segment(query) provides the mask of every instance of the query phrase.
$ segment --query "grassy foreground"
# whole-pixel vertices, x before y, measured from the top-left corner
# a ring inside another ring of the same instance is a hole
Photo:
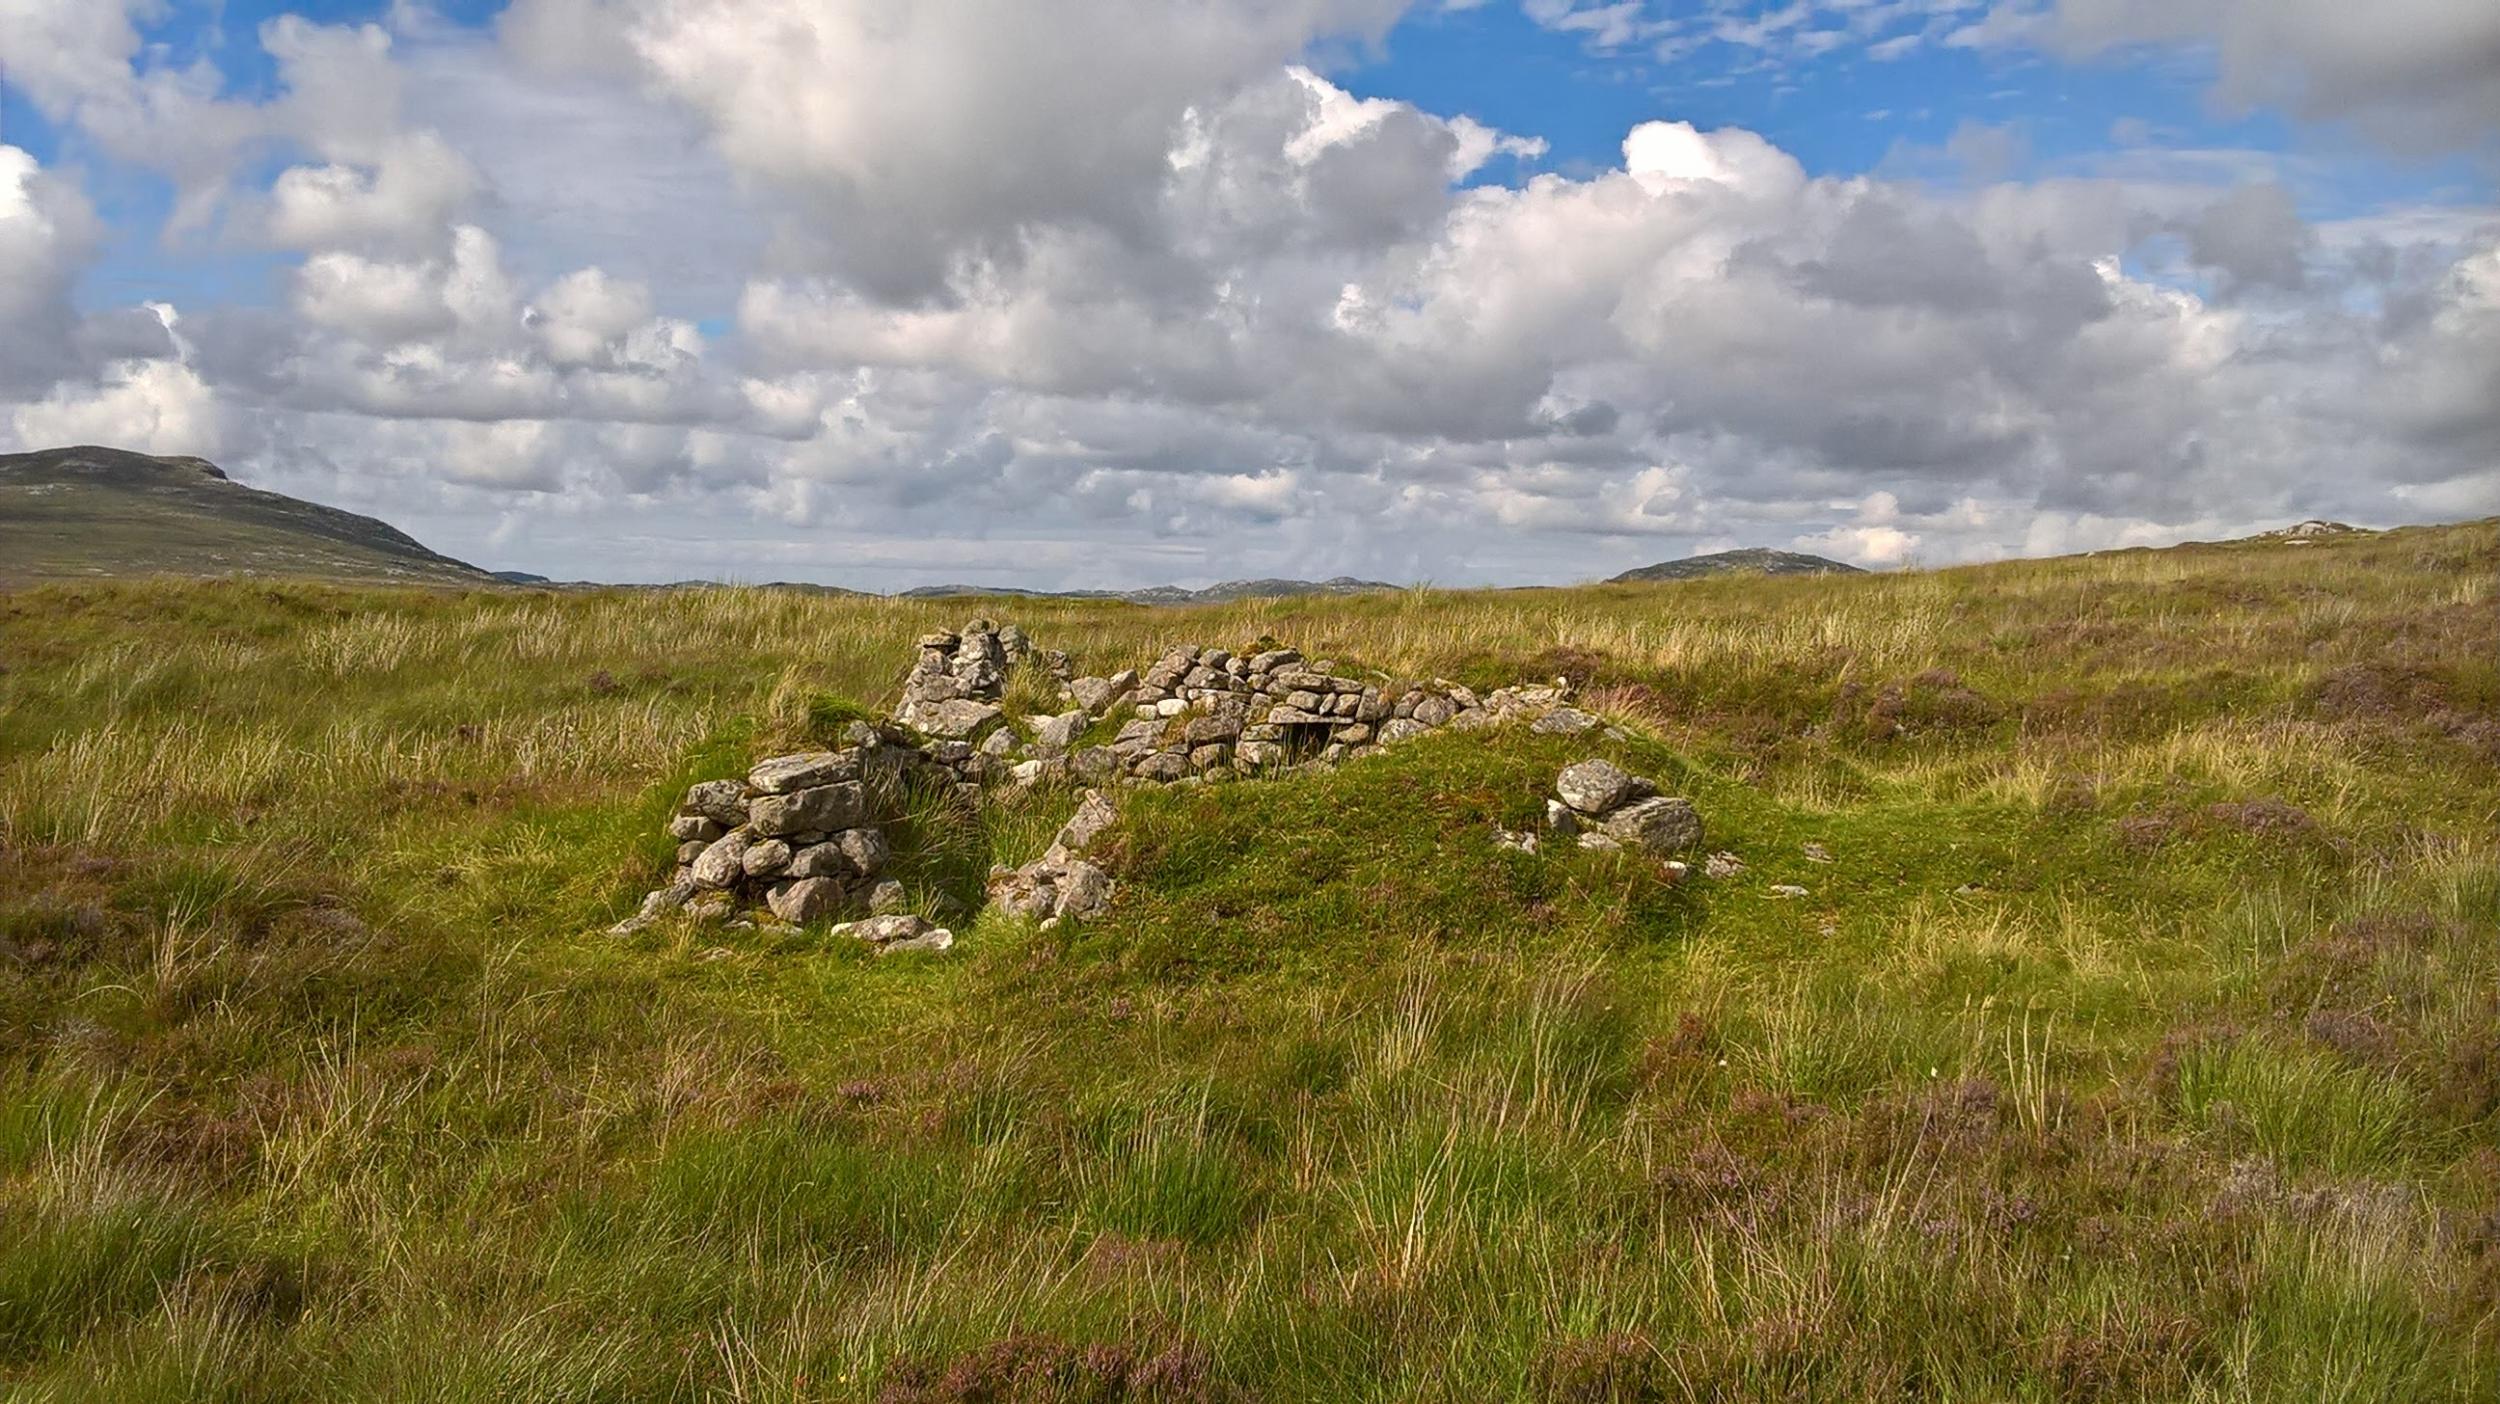
[[[2199,548],[1894,576],[1253,603],[1182,611],[1022,601],[998,613],[1104,671],[1181,640],[1236,646],[1266,633],[1338,662],[1489,684],[1570,674],[1634,739],[1588,747],[1512,731],[1439,735],[1327,775],[1134,796],[1108,850],[1124,888],[1105,920],[1047,935],[981,916],[949,957],[872,961],[817,934],[601,933],[668,864],[660,823],[681,788],[894,696],[914,635],[970,608],[751,592],[454,593],[238,583],[47,587],[0,596],[0,1390],[29,1400],[2378,1400],[2500,1398],[2500,523],[2289,547]],[[1625,856],[1506,852],[1562,765],[1594,750],[1693,797],[1743,874],[1676,884]],[[1071,796],[1003,802],[980,831],[922,832],[907,872],[931,905],[971,896],[988,861],[1032,858]]]

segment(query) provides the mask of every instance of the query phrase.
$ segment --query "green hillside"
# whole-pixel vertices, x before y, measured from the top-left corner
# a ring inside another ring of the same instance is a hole
[[[0,456],[0,583],[155,574],[176,576],[285,575],[352,583],[494,584],[485,572],[434,552],[379,520],[243,486],[200,459],[154,457],[106,448],[82,447]]]
[[[1286,642],[1338,666],[1496,686],[1566,675],[1623,739],[1448,729],[1328,772],[1130,792],[1100,854],[1121,885],[1102,917],[1046,931],[971,909],[988,865],[1032,859],[1076,801],[1064,788],[991,795],[972,820],[917,815],[896,861],[916,904],[959,930],[952,952],[878,960],[820,929],[609,928],[670,870],[665,821],[684,790],[892,707],[917,635],[963,624],[964,604],[732,589],[451,592],[232,582],[55,583],[0,598],[0,1393],[29,1400],[633,1400],[2482,1401],[2500,1390],[2500,522],[2265,546],[2220,546],[1935,571],[1504,593],[1400,592],[1155,609],[1058,599],[984,605],[1092,673],[1143,665],[1169,644]],[[1563,764],[1607,756],[1699,806],[1721,876],[1615,853],[1505,848],[1498,831],[1533,826]],[[1018,674],[1019,715],[1050,699]]]

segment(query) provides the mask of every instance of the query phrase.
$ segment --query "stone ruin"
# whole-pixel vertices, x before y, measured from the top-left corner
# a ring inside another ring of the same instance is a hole
[[[800,925],[834,915],[860,917],[833,927],[884,950],[947,949],[953,934],[905,911],[907,893],[884,873],[893,853],[885,832],[910,786],[947,784],[972,803],[992,784],[1204,783],[1350,761],[1440,728],[1477,729],[1522,720],[1540,734],[1621,733],[1568,703],[1568,683],[1507,687],[1480,694],[1456,682],[1349,676],[1286,647],[1244,654],[1186,644],[1169,649],[1145,671],[1074,677],[1065,654],[1034,648],[1022,630],[975,618],[960,631],[923,635],[892,727],[852,722],[839,749],[770,757],[740,779],[703,782],[688,791],[668,829],[679,842],[675,875],[615,930],[626,935],[681,910],[701,921],[731,921],[759,905],[778,921]],[[1568,768],[1548,828],[1589,848],[1631,847],[1662,854],[1700,841],[1692,806],[1601,760]],[[1009,913],[1051,923],[1096,912],[1109,900],[1110,877],[1082,854],[1116,816],[1100,788],[1092,788],[1040,860],[990,875],[989,900]],[[1045,669],[1069,706],[1058,714],[1011,718],[1003,705],[1011,669]]]
[[[975,618],[961,632],[927,634],[904,688],[898,719],[940,742],[930,750],[975,783],[1004,775],[1022,784],[1062,776],[1097,785],[1129,780],[1157,783],[1273,772],[1308,763],[1334,764],[1442,727],[1474,728],[1527,719],[1540,731],[1575,734],[1600,728],[1598,719],[1567,705],[1567,683],[1509,687],[1481,695],[1459,683],[1341,675],[1333,662],[1310,662],[1289,647],[1244,654],[1186,644],[1169,649],[1147,671],[1073,677],[1064,654],[1034,649],[1020,630]],[[1048,669],[1068,706],[1056,714],[1009,718],[1002,704],[1009,670],[1020,664]],[[1083,744],[1098,723],[1127,718],[1109,740]]]

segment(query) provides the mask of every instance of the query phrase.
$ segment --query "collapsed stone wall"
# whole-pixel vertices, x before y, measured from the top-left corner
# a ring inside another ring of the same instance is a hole
[[[1562,681],[1477,692],[1453,681],[1355,677],[1284,647],[1243,654],[1186,643],[1168,650],[1144,671],[1073,677],[1066,654],[1036,648],[1022,630],[976,617],[961,630],[922,636],[892,727],[853,722],[838,749],[768,757],[739,779],[704,782],[689,789],[668,829],[679,842],[677,871],[617,931],[639,931],[673,911],[724,922],[760,905],[775,920],[799,925],[830,916],[866,917],[835,927],[886,949],[944,949],[953,936],[902,911],[909,895],[884,873],[894,854],[886,833],[908,788],[947,785],[975,804],[989,786],[1063,780],[1099,787],[1125,783],[1198,783],[1343,763],[1441,728],[1469,730],[1522,721],[1541,734],[1620,733],[1568,703],[1570,686]],[[1008,913],[1051,921],[1090,914],[1108,902],[1110,878],[1082,854],[1114,816],[1100,789],[1091,789],[1040,860],[991,874],[988,898]],[[1655,800],[1654,787],[1589,816],[1602,820],[1581,842],[1595,847],[1619,840],[1657,851],[1689,841],[1668,832],[1681,801]],[[1044,669],[1070,706],[1059,714],[1009,718],[1004,703],[1011,671],[1019,667]],[[1084,742],[1116,719],[1123,722],[1108,742]]]

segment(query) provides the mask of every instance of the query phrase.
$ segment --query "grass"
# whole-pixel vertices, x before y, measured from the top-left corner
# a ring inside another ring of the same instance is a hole
[[[916,637],[972,607],[736,590],[461,593],[230,582],[49,585],[0,600],[0,1392],[33,1400],[144,1399],[2479,1400],[2500,1384],[2500,553],[2500,525],[2484,523],[2280,549],[2190,548],[1881,577],[1708,581],[1516,595],[1431,591],[1164,610],[1056,600],[982,606],[1097,671],[1140,665],[1169,643],[1283,640],[1346,668],[1490,684],[1567,674],[1629,737],[1591,747],[1517,731],[1439,735],[1333,772],[1130,796],[1105,852],[1123,887],[1103,918],[1048,934],[972,909],[990,863],[1035,857],[1074,796],[1046,790],[966,811],[915,796],[898,866],[918,906],[963,934],[950,956],[875,961],[818,933],[603,932],[668,865],[660,824],[681,788],[890,707]],[[1509,852],[1494,832],[1531,823],[1557,767],[1595,749],[1693,799],[1743,874],[1678,883],[1624,855]]]

